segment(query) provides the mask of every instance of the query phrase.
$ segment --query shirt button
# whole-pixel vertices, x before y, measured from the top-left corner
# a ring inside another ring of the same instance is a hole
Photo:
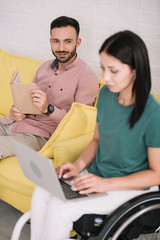
[[[50,88],[51,88],[50,84],[49,87]]]

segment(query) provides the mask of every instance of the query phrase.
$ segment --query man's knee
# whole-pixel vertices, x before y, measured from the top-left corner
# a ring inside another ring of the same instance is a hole
[[[0,121],[0,136],[6,136],[6,129],[5,125],[3,125]]]
[[[14,152],[14,151],[10,143],[8,136],[0,136],[0,159],[1,159],[11,156],[15,155]]]

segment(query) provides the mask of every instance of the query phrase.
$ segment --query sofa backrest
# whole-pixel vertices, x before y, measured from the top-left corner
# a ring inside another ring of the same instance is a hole
[[[17,71],[20,72],[21,81],[24,82],[30,82],[32,81],[36,71],[38,68],[42,63],[41,61],[34,60],[29,58],[8,53],[0,49],[0,116],[7,115],[9,114],[9,110],[13,104],[13,101],[10,88],[10,81],[13,71]]]

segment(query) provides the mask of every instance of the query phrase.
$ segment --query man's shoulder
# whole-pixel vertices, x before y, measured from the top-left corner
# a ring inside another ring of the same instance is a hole
[[[81,68],[84,67],[82,68],[89,70],[87,69],[91,70],[91,69],[88,63],[83,60],[82,59],[78,57],[77,62],[77,67]]]
[[[76,62],[75,68],[82,74],[80,75],[87,75],[85,74],[89,75],[93,75],[92,76],[94,75],[96,78],[96,74],[93,70],[89,65],[89,64],[80,58],[78,57],[77,61]]]

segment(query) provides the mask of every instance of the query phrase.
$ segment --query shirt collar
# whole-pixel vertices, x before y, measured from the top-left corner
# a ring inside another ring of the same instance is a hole
[[[57,66],[58,62],[58,60],[56,59],[51,63],[50,67],[52,70]]]
[[[77,55],[75,60],[71,63],[70,64],[65,66],[64,68],[67,70],[75,66],[76,64],[77,66],[77,64],[79,60],[79,59],[78,55]],[[50,67],[52,70],[57,66],[58,62],[58,60],[56,59],[51,63]]]

